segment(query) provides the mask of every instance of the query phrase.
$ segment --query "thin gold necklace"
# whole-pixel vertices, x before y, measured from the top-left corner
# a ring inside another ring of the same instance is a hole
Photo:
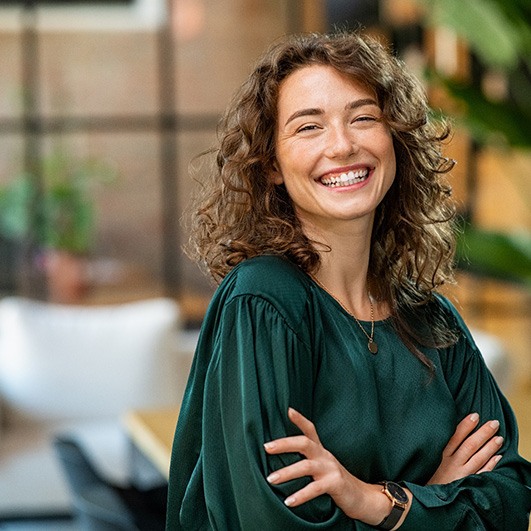
[[[314,275],[310,275],[314,282],[330,295],[333,299],[337,301],[342,308],[351,316],[354,318],[359,327],[367,338],[368,342],[367,347],[370,352],[374,355],[378,353],[378,345],[374,339],[374,310],[372,301],[370,295],[368,294],[370,306],[371,330],[370,336],[356,316],[347,307],[341,300],[330,292]]]

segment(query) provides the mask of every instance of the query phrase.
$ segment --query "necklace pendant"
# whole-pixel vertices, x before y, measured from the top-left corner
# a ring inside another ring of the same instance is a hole
[[[378,353],[378,346],[376,342],[372,339],[370,339],[368,343],[368,350],[374,355]]]

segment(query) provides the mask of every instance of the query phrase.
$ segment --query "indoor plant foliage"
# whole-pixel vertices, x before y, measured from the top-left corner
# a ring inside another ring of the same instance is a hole
[[[531,8],[528,0],[469,0],[465,2],[458,0],[419,0],[429,8],[426,17],[428,24],[450,28],[469,45],[476,61],[476,78],[479,71],[483,77],[493,75],[504,80],[508,91],[504,97],[486,92],[478,81],[445,78],[440,74],[432,77],[432,81],[438,80],[452,96],[463,103],[467,111],[462,118],[475,139],[481,143],[499,142],[501,136],[509,146],[527,149],[531,148],[531,104],[529,97],[531,86]]]
[[[55,293],[57,282],[62,285],[68,282],[80,284],[84,282],[84,262],[94,242],[95,226],[94,186],[98,183],[111,181],[114,173],[105,165],[99,161],[91,159],[78,159],[66,155],[61,151],[55,151],[41,161],[39,174],[23,173],[13,179],[0,190],[0,231],[5,238],[18,242],[22,247],[30,245],[38,249],[39,263],[47,276],[50,298],[71,303],[75,295],[63,295]]]
[[[22,240],[32,236],[36,244],[42,248],[59,249],[78,254],[83,254],[89,251],[93,242],[95,222],[94,214],[93,188],[95,180],[106,181],[112,176],[110,170],[100,162],[90,159],[80,160],[68,157],[60,152],[55,152],[42,161],[42,179],[38,179],[35,175],[25,173],[17,177],[0,190],[0,230],[6,237],[16,240]]]
[[[431,72],[429,78],[432,83],[440,83],[465,112],[459,117],[464,123],[476,143],[478,151],[487,145],[500,147],[506,151],[517,150],[528,153],[531,147],[531,103],[529,96],[531,89],[531,4],[526,0],[467,0],[416,0],[427,7],[425,24],[450,28],[469,45],[474,61],[474,71],[470,79],[458,79]],[[458,239],[457,257],[459,266],[480,275],[531,285],[531,238],[529,231],[507,232],[487,230],[475,225],[473,212],[465,212],[464,217],[469,223],[464,223]],[[488,91],[488,78],[501,81],[502,91]],[[512,175],[514,183],[527,183],[526,177]],[[528,187],[520,186],[521,196],[528,197]]]

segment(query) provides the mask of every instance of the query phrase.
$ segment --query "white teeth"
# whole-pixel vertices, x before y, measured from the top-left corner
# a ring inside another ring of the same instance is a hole
[[[366,179],[369,173],[369,168],[362,169],[364,170],[350,171],[347,173],[343,173],[337,176],[333,176],[327,177],[321,179],[322,184],[331,187],[349,186],[362,181]]]

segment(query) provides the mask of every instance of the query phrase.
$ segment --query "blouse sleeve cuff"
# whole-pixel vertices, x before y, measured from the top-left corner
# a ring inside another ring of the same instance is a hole
[[[407,482],[401,482],[402,485],[410,490],[413,495],[412,505],[406,518],[399,531],[414,531],[420,529],[426,529],[433,528],[433,523],[437,522],[438,527],[443,522],[448,522],[448,528],[436,528],[440,531],[447,529],[450,531],[455,529],[454,525],[456,521],[459,521],[464,508],[454,502],[450,510],[446,493],[438,485],[422,486]]]

